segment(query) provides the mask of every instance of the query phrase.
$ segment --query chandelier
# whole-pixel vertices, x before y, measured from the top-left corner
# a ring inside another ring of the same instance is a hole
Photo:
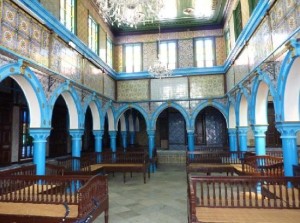
[[[99,6],[99,10],[103,17],[105,22],[109,22],[113,25],[119,26],[124,25],[137,28],[137,24],[144,24],[147,22],[152,22],[160,17],[160,11],[163,7],[163,0],[95,0]]]
[[[152,77],[161,79],[162,78],[168,77],[172,75],[172,70],[170,70],[166,64],[161,60],[159,51],[160,45],[160,26],[159,24],[158,42],[158,56],[156,60],[153,65],[149,67],[148,71]]]

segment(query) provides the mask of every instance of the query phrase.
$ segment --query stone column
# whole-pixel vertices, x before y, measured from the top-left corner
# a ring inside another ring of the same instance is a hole
[[[253,128],[255,144],[255,151],[256,155],[266,155],[266,137],[265,133],[267,129],[267,125],[253,125],[252,128]]]
[[[121,131],[122,143],[122,145],[125,153],[127,146],[127,131]]]
[[[70,129],[69,132],[72,137],[72,157],[79,158],[81,157],[82,138],[84,131],[83,129],[82,129]],[[75,171],[80,170],[80,161],[75,159],[74,158],[72,165],[72,169],[75,170]]]
[[[194,151],[195,149],[194,133],[194,130],[187,130],[188,144],[188,151]]]
[[[229,146],[230,152],[237,152],[237,133],[236,128],[230,128],[228,129],[229,141]]]
[[[242,126],[238,127],[239,145],[239,150],[242,152],[246,152],[248,150],[247,147],[247,139],[248,127],[247,127]]]
[[[155,130],[147,130],[148,137],[149,153],[149,159],[152,160],[153,156],[153,152],[155,148]],[[154,163],[151,162],[150,164],[150,168],[151,172],[155,172],[156,171],[156,167]]]
[[[117,148],[116,144],[116,140],[117,132],[115,131],[109,131],[110,141],[110,145],[112,152],[116,152],[116,148]]]

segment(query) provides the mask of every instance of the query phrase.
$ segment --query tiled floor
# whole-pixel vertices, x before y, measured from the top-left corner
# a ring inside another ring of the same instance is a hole
[[[127,177],[127,181],[124,185],[123,181],[122,174],[116,174],[115,177],[109,176],[109,222],[112,223],[187,223],[187,191],[185,165],[181,164],[177,165],[173,164],[165,164],[159,166],[156,172],[152,174],[150,180],[149,179],[145,185],[143,181],[141,173],[133,173],[133,178]],[[103,214],[96,219],[95,223],[103,223],[104,219]]]

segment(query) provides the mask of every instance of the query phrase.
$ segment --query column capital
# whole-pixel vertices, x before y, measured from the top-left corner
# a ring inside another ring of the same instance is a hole
[[[121,135],[126,136],[127,135],[127,131],[121,131]]]
[[[156,130],[147,130],[148,137],[149,136],[155,136],[155,134]]]
[[[83,134],[84,134],[84,130],[82,129],[71,129],[70,128],[69,133],[72,137],[72,139],[75,139],[80,138],[80,140]]]
[[[237,133],[237,129],[235,128],[228,128],[228,134],[231,135],[236,134]]]
[[[93,133],[95,137],[102,137],[104,133],[104,130],[93,130]]]
[[[109,131],[109,136],[112,137],[116,137],[117,133],[117,131]]]
[[[187,134],[194,134],[195,130],[193,129],[187,129]]]
[[[255,137],[265,137],[265,132],[267,131],[268,125],[254,125],[250,126],[252,127],[254,134]]]
[[[247,135],[249,128],[248,126],[239,126],[237,129],[238,134],[241,135]]]
[[[35,141],[45,141],[50,134],[51,130],[51,128],[30,128],[29,131],[30,135],[34,138]]]
[[[300,122],[277,122],[276,125],[276,127],[281,134],[281,138],[295,138],[297,137],[296,134],[300,129]]]

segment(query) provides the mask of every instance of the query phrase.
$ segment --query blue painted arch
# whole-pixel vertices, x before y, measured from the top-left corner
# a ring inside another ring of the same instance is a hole
[[[188,113],[183,107],[178,104],[174,102],[167,102],[162,104],[153,112],[150,122],[150,124],[148,130],[155,130],[156,128],[156,122],[158,117],[161,113],[161,112],[167,108],[171,107],[174,108],[179,111],[182,115],[185,121],[186,125],[186,129],[191,129],[190,118],[188,117],[190,117]]]
[[[111,101],[110,103],[106,103],[104,107],[102,107],[102,114],[103,114],[101,118],[101,129],[104,129],[105,118],[107,114],[108,120],[108,130],[111,131],[116,131],[115,112],[115,108],[113,107]]]
[[[146,128],[148,129],[149,125],[149,121],[147,112],[140,106],[137,104],[126,104],[122,106],[121,106],[115,114],[115,116],[117,121],[117,123],[120,118],[122,114],[124,114],[127,110],[131,109],[131,108],[136,110],[141,113],[144,119],[146,124]]]
[[[91,111],[93,120],[93,130],[101,130],[101,122],[103,114],[102,115],[101,105],[101,101],[93,94],[92,94],[84,100],[84,104],[82,109],[83,111],[82,119],[84,119],[80,121],[83,123],[85,122],[85,118],[86,112],[89,106]]]
[[[246,91],[243,87],[238,93],[236,99],[236,108],[235,106],[236,114],[236,118],[237,116],[236,122],[237,126],[244,126],[248,126],[249,120],[250,106],[249,106],[251,99],[250,95]],[[242,106],[242,103],[244,103],[243,99],[244,98],[247,103],[247,110],[242,110],[242,115],[241,113],[241,109],[243,109],[244,104]],[[247,125],[245,125],[244,121],[245,122],[247,122]],[[246,116],[245,118],[244,116],[246,112]],[[244,120],[241,122],[242,118]],[[246,121],[245,120],[246,117]]]
[[[215,108],[219,111],[220,111],[224,118],[226,123],[228,123],[228,113],[225,106],[218,102],[214,101],[207,101],[200,103],[193,112],[191,118],[191,129],[194,129],[195,127],[195,125],[196,119],[199,113],[205,108],[210,106]]]
[[[52,120],[53,111],[55,103],[58,97],[61,95],[64,99],[68,108],[70,125],[69,128],[72,129],[83,129],[84,127],[84,122],[82,122],[83,118],[82,119],[83,114],[81,106],[80,100],[76,91],[70,84],[69,82],[65,82],[58,86],[55,91],[54,90],[49,100],[49,120]]]
[[[48,111],[46,104],[46,97],[42,86],[38,79],[35,75],[33,71],[28,67],[23,67],[22,61],[18,61],[20,62],[5,65],[0,68],[0,81],[4,80],[5,78],[10,77],[16,81],[19,85],[23,91],[28,104],[30,116],[30,128],[45,128],[49,127]]]
[[[278,112],[279,116],[277,121],[279,122],[286,121],[293,121],[289,119],[285,113],[285,105],[286,101],[285,99],[287,87],[287,83],[288,79],[293,71],[292,71],[297,63],[298,65],[299,56],[295,56],[293,51],[289,51],[282,63],[282,66],[279,73],[278,81],[277,86],[278,96],[280,100],[278,100],[278,106],[277,104]],[[294,107],[295,106],[297,106],[297,108],[295,107],[296,110],[300,111],[299,105],[295,103],[299,103],[299,101],[295,101]],[[299,44],[297,48],[300,52],[300,48]],[[295,121],[299,121],[299,117],[298,116],[298,120],[292,120]],[[300,98],[299,94],[298,92],[298,97]],[[299,69],[297,72],[299,73]],[[295,83],[298,84],[299,86],[299,83]],[[288,86],[291,87],[293,86]]]

